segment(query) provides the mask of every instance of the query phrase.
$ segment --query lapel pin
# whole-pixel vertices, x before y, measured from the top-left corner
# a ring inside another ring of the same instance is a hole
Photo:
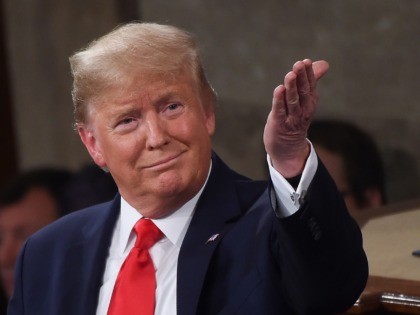
[[[213,242],[214,241],[218,238],[220,234],[216,233],[218,234],[214,234],[204,243],[207,244],[210,242]]]

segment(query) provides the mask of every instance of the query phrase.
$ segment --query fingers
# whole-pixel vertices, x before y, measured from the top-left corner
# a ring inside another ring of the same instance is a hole
[[[313,68],[313,64],[311,60],[310,59],[306,59],[302,61],[304,63],[307,75],[308,82],[309,84],[309,88],[310,90],[314,90],[316,87],[317,80],[315,78]]]
[[[307,112],[307,111],[312,112],[316,105],[314,101],[316,97],[316,88],[317,80],[327,72],[328,68],[328,63],[321,61],[314,63],[309,59],[304,59],[303,61],[299,61],[294,64],[292,71],[285,76],[286,98],[286,108],[289,115],[301,115],[302,111]]]
[[[302,78],[297,78],[300,76],[295,72],[293,71],[288,73],[285,77],[285,92],[286,108],[288,115],[299,115],[301,111],[300,96],[298,90],[298,81],[302,80],[300,79]]]
[[[293,67],[293,70],[296,74],[296,86],[295,90],[297,91],[297,95],[293,96],[298,98],[298,107],[293,104],[293,108],[297,108],[293,113],[297,115],[300,115],[302,111],[306,109],[311,102],[311,96],[314,90],[315,90],[315,86],[316,82],[313,76],[312,67],[312,62],[308,59],[296,62]]]
[[[299,95],[303,95],[308,94],[311,92],[311,88],[314,88],[314,85],[312,85],[315,81],[313,77],[312,66],[312,62],[308,59],[303,60],[305,61],[300,61],[296,62],[293,66],[293,70],[297,75],[297,83],[298,91]]]
[[[284,85],[280,85],[274,90],[273,97],[272,108],[273,112],[277,114],[278,115],[287,115],[287,113],[285,103],[285,91],[286,89]]]
[[[329,66],[327,62],[322,60],[321,61],[313,62],[309,59],[305,59],[302,61],[297,61],[293,66],[292,70],[285,76],[284,85],[280,85],[274,92],[273,101],[273,109],[280,113],[284,113],[287,115],[300,116],[304,112],[313,112],[316,105],[317,93],[316,88],[317,82],[328,70]]]
[[[288,114],[294,116],[299,116],[302,112],[303,107],[310,101],[311,87],[310,82],[314,82],[314,78],[308,78],[312,73],[308,73],[308,69],[311,68],[311,62],[308,62],[308,65],[301,61],[297,61],[293,66],[292,71],[288,73],[285,77],[286,98],[286,106]]]

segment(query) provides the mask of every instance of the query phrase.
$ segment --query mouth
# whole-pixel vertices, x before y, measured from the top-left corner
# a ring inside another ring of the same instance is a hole
[[[186,151],[182,151],[182,152],[175,154],[173,154],[167,157],[161,159],[157,161],[144,166],[145,169],[161,169],[169,167],[176,163],[184,152]]]

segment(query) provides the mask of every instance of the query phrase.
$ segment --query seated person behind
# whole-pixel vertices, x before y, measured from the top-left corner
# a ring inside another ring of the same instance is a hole
[[[65,209],[71,212],[77,210],[96,204],[105,202],[113,199],[118,191],[117,187],[111,175],[107,172],[103,170],[93,163],[89,163],[81,167],[72,177],[63,193],[63,197]]]
[[[366,133],[352,124],[345,122],[330,120],[319,120],[312,123],[308,132],[308,138],[313,144],[317,153],[336,183],[344,198],[349,211],[353,212],[361,209],[380,206],[385,203],[385,191],[383,163],[379,152],[376,145],[371,137]]]
[[[62,192],[65,185],[71,178],[71,172],[64,170],[45,168],[24,172],[3,188],[0,194],[0,274],[2,290],[6,293],[7,298],[10,298],[13,290],[14,278],[14,267],[16,258],[23,243],[29,236],[42,227],[50,223],[61,216]]]

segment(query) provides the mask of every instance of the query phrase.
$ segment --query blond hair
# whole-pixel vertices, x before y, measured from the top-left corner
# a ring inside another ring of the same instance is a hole
[[[193,36],[189,33],[173,26],[150,23],[130,23],[121,26],[100,38],[92,42],[85,48],[77,52],[69,58],[73,77],[72,97],[74,106],[75,124],[86,123],[88,115],[90,103],[101,96],[107,89],[117,86],[122,86],[129,80],[142,75],[155,75],[166,78],[185,70],[190,72],[198,84],[201,91],[212,97],[211,105],[215,103],[215,94],[207,80],[201,63],[197,44]]]

